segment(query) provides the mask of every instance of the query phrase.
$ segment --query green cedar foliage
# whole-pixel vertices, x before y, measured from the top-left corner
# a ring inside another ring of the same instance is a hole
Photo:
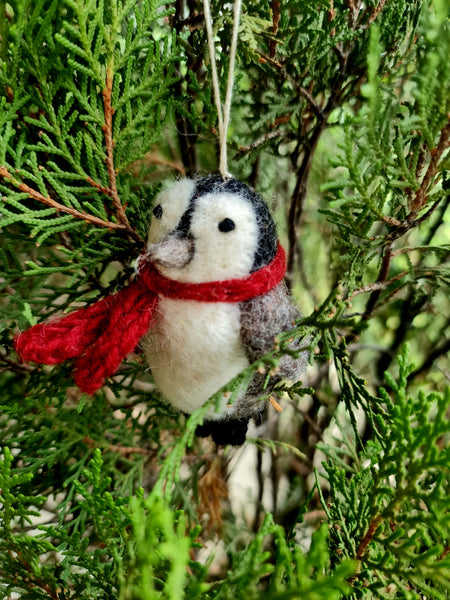
[[[185,419],[162,403],[139,349],[92,399],[71,386],[70,365],[46,367],[20,363],[13,349],[14,333],[42,320],[115,291],[129,280],[146,235],[153,200],[164,179],[217,170],[217,124],[201,2],[149,0],[0,0],[0,594],[2,598],[144,600],[298,599],[446,598],[450,578],[448,496],[449,269],[450,11],[446,0],[338,0],[246,2],[241,20],[230,137],[230,170],[274,199],[272,203],[289,256],[288,282],[306,314],[290,332],[276,336],[273,350],[226,385],[231,400],[256,372],[271,373],[295,335],[311,350],[311,366],[302,383],[279,386],[282,415],[267,414],[246,445],[257,480],[254,497],[242,499],[252,518],[228,498],[227,483],[242,458],[239,450],[218,448],[194,436],[205,409]],[[225,88],[232,13],[229,2],[214,2],[213,13],[222,93]],[[217,556],[207,548],[214,541]]]

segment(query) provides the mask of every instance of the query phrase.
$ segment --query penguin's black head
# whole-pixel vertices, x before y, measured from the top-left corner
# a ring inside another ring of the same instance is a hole
[[[235,178],[223,179],[221,175],[209,175],[196,180],[196,186],[193,201],[198,198],[207,194],[214,194],[222,192],[230,193],[243,198],[251,204],[258,224],[258,245],[254,257],[254,261],[251,270],[253,272],[270,263],[276,255],[277,249],[277,234],[276,227],[268,207],[264,199],[253,189]]]
[[[261,196],[251,188],[236,179],[223,179],[219,174],[194,179],[182,179],[160,195],[155,203],[149,235],[149,254],[157,264],[168,270],[167,275],[180,281],[192,282],[211,281],[245,276],[270,263],[277,253],[277,239],[276,228],[267,205]]]

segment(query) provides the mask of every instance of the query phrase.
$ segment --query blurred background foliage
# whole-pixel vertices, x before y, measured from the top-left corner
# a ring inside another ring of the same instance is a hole
[[[275,365],[292,334],[310,337],[311,363],[302,383],[279,388],[280,415],[267,408],[242,448],[223,448],[193,436],[203,412],[186,419],[163,405],[138,348],[93,399],[73,388],[69,364],[51,368],[20,363],[12,347],[15,334],[34,323],[118,290],[133,274],[133,262],[143,247],[155,194],[175,178],[217,171],[217,129],[202,3],[195,0],[0,0],[0,589],[4,598],[57,599],[222,599],[447,598],[450,577],[448,497],[449,487],[448,433],[450,322],[449,281],[450,199],[450,11],[447,0],[259,0],[243,3],[229,140],[230,172],[257,188],[271,204],[289,258],[287,281],[305,316],[262,362]],[[220,0],[212,7],[221,82],[225,89],[233,6]]]

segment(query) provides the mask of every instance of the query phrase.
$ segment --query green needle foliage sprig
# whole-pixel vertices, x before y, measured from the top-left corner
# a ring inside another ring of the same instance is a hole
[[[411,397],[406,393],[407,380],[414,367],[409,361],[409,351],[406,346],[399,360],[399,378],[397,382],[388,372],[385,377],[393,392],[392,397],[382,388],[380,397],[385,404],[384,416],[376,416],[377,435],[355,459],[356,449],[347,449],[344,444],[340,451],[323,447],[330,460],[324,466],[330,489],[331,502],[324,503],[325,510],[334,523],[332,534],[336,555],[354,557],[360,562],[357,589],[354,597],[364,597],[363,592],[371,591],[376,597],[391,598],[390,590],[396,588],[401,596],[414,598],[420,594],[438,599],[446,597],[450,564],[447,545],[449,533],[448,504],[449,483],[448,476],[449,459],[448,450],[449,423],[448,419],[449,389],[443,394],[420,392],[417,397]],[[345,457],[353,459],[346,463]]]
[[[222,388],[232,403],[253,378],[276,375],[281,356],[292,353],[293,338],[310,354],[310,365],[301,383],[277,383],[275,411],[265,409],[243,449],[220,448],[194,435],[215,398],[187,419],[163,404],[138,347],[93,399],[73,387],[70,364],[48,367],[20,363],[12,345],[17,331],[115,292],[133,276],[133,262],[143,248],[154,198],[163,180],[217,170],[217,132],[202,3],[198,1],[119,0],[0,0],[0,597],[36,600],[183,600],[248,600],[445,599],[450,575],[448,544],[448,439],[450,322],[449,283],[450,8],[445,0],[308,0],[243,2],[229,141],[230,170],[263,192],[272,204],[289,256],[288,282],[305,315],[275,339],[271,350]],[[219,77],[225,91],[232,16],[231,3],[219,0],[212,8]]]
[[[3,95],[0,113],[0,176],[6,203],[3,209],[6,225],[21,222],[29,225],[31,234],[39,245],[49,237],[73,227],[80,228],[84,222],[128,235],[129,240],[140,242],[141,212],[136,195],[127,183],[129,167],[149,151],[159,136],[170,105],[168,89],[172,81],[175,51],[171,35],[161,29],[160,23],[170,12],[160,2],[134,3],[61,2],[42,0],[37,2],[19,2],[10,4],[13,13],[8,38],[11,48],[9,59],[3,62],[0,84],[7,87],[8,95]],[[20,85],[25,75],[32,80],[32,85]],[[48,205],[48,209],[40,207],[38,203]],[[22,67],[25,61],[30,73]]]

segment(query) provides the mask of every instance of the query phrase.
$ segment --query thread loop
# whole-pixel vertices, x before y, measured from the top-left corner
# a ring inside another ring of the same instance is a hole
[[[210,4],[210,0],[204,0],[205,25],[207,33],[209,54],[210,56],[214,99],[218,116],[219,140],[220,157],[219,160],[219,170],[224,180],[233,177],[228,171],[227,144],[227,135],[230,119],[233,88],[234,71],[238,39],[239,24],[242,2],[241,0],[235,0],[234,5],[234,14],[232,38],[230,48],[228,78],[224,105],[222,105],[215,53],[214,39]]]

